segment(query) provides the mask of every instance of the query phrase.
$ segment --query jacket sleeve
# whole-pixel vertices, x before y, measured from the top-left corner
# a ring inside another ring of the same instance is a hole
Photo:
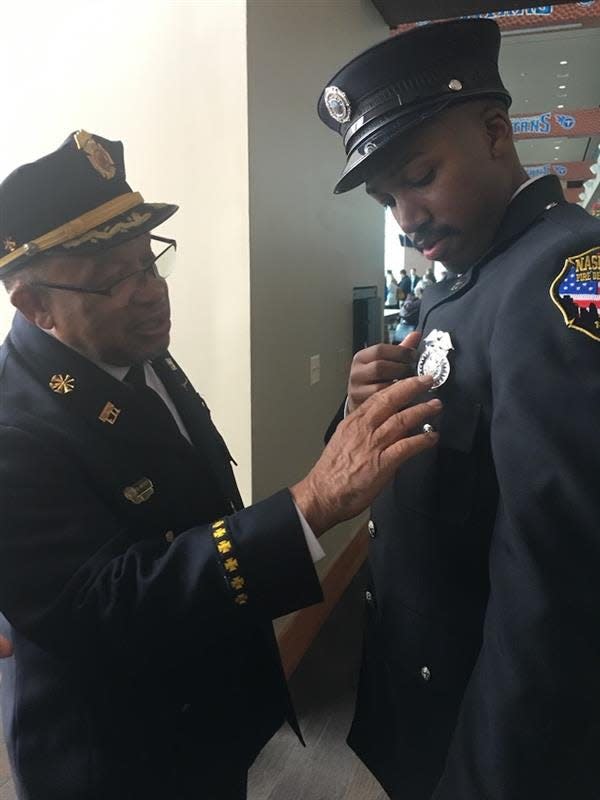
[[[159,636],[166,646],[184,650],[191,631],[208,642],[230,619],[238,625],[242,614],[249,620],[268,620],[321,600],[321,590],[291,496],[287,489],[243,511],[182,532],[174,538],[133,536],[93,492],[78,466],[69,463],[62,455],[52,452],[28,433],[16,428],[1,428],[0,437],[0,607],[15,628],[53,653],[76,655],[86,649],[81,643],[88,642],[90,651],[110,653],[114,659],[146,657]]]
[[[600,473],[599,405],[600,401],[600,340],[569,328],[548,293],[553,278],[557,276],[565,259],[548,256],[539,281],[530,274],[508,293],[496,321],[490,346],[493,404],[491,440],[500,498],[489,558],[490,590],[481,651],[466,692],[444,772],[433,797],[437,800],[563,800],[567,797],[586,799],[597,796],[600,774],[596,751],[600,727],[600,495],[597,484]]]

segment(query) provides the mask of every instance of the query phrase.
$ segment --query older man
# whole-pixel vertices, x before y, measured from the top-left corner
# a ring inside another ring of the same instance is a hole
[[[431,385],[431,379],[413,379],[376,398],[349,421],[303,481],[243,510],[225,444],[211,422],[207,407],[169,353],[170,306],[165,279],[176,242],[150,232],[176,212],[176,205],[147,203],[126,183],[122,145],[78,130],[56,152],[14,171],[0,186],[0,275],[18,312],[0,355],[0,606],[11,626],[3,629],[14,644],[14,658],[3,661],[1,688],[5,730],[19,793],[30,800],[166,800],[245,798],[246,771],[256,754],[286,718],[297,729],[270,620],[321,598],[313,561],[320,549],[314,536],[364,509],[402,461],[437,442],[422,425],[440,409],[437,399],[400,411]]]
[[[336,192],[365,184],[368,195],[387,208],[428,259],[443,262],[449,278],[425,291],[420,317],[422,341],[418,373],[434,375],[434,395],[444,400],[439,449],[419,455],[388,484],[373,505],[365,646],[357,708],[349,742],[396,800],[591,800],[599,796],[600,686],[600,503],[596,480],[600,470],[599,414],[600,382],[600,223],[566,200],[555,177],[529,181],[516,155],[508,109],[511,99],[498,74],[499,30],[491,20],[466,20],[421,27],[384,42],[355,58],[329,81],[318,106],[322,120],[342,135],[348,160]],[[348,408],[353,413],[400,374],[401,354],[392,346],[377,346],[356,354],[349,379]]]

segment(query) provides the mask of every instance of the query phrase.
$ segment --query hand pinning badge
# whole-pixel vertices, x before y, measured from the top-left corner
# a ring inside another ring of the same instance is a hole
[[[435,389],[444,384],[447,380],[450,374],[450,364],[448,358],[449,351],[454,349],[450,335],[446,332],[433,329],[429,334],[424,341],[425,349],[419,359],[417,366],[417,373],[419,376],[428,375],[432,377],[434,381],[431,388]]]

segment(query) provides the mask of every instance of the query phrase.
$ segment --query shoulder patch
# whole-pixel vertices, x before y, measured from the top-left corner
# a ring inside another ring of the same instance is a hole
[[[550,288],[551,299],[561,312],[567,327],[580,332],[600,342],[600,245],[584,252],[567,258],[562,269],[553,282]]]

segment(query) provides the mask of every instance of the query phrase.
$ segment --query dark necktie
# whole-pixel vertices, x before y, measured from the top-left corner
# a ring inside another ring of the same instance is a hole
[[[143,364],[136,364],[130,368],[124,379],[124,383],[130,385],[136,394],[136,398],[146,411],[151,418],[153,424],[159,426],[166,434],[178,436],[182,435],[176,422],[171,412],[158,393],[146,384],[144,366]]]

